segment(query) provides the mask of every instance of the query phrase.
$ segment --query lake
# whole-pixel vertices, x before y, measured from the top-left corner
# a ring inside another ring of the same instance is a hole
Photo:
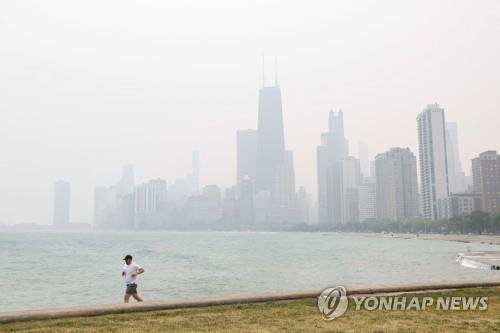
[[[121,273],[124,255],[132,253],[135,261],[145,268],[145,273],[139,277],[138,290],[144,299],[182,299],[235,294],[313,290],[338,285],[357,287],[385,284],[418,283],[500,278],[500,272],[463,267],[455,261],[458,252],[490,250],[499,251],[500,245],[468,244],[438,240],[407,239],[332,233],[278,232],[176,232],[172,231],[62,232],[0,232],[0,253],[2,260],[0,311],[122,302],[125,287]]]

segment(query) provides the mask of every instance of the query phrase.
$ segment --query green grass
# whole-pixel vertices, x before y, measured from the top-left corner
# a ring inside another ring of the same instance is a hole
[[[404,332],[459,332],[463,331],[480,332],[500,332],[500,288],[472,288],[452,291],[416,294],[420,297],[463,296],[488,297],[488,309],[484,311],[439,311],[435,310],[417,311],[355,311],[354,302],[350,301],[350,307],[343,316],[332,321],[324,321],[317,308],[316,299],[305,299],[293,301],[286,301],[187,309],[172,310],[61,319],[0,324],[0,331],[5,332],[19,331],[24,332],[218,332],[222,331],[239,332]]]

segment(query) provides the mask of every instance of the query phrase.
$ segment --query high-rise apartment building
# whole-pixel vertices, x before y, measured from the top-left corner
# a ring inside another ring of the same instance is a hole
[[[392,148],[384,153],[377,155],[375,161],[377,210],[377,218],[380,220],[385,220],[402,221],[418,217],[419,213],[419,202],[416,158],[409,148]]]
[[[420,170],[421,194],[421,208],[423,217],[428,220],[434,220],[438,219],[438,200],[448,197],[449,193],[447,151],[444,109],[436,103],[427,106],[417,117],[418,129]]]
[[[487,151],[482,153],[476,158],[472,159],[472,171],[474,192],[479,194],[481,196],[482,210],[491,213],[500,211],[500,155],[495,151]]]
[[[359,187],[359,218],[360,222],[364,222],[370,220],[374,220],[377,218],[376,209],[376,186],[375,177],[364,177]]]

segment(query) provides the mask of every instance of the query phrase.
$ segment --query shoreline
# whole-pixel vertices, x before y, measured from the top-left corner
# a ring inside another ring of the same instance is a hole
[[[425,234],[403,233],[378,233],[356,232],[334,232],[336,233],[346,235],[353,235],[367,237],[379,237],[388,238],[409,239],[432,240],[451,241],[455,242],[468,243],[476,243],[491,245],[500,245],[500,235],[496,235],[454,234]]]
[[[500,235],[474,235],[452,234],[420,234],[390,233],[381,233],[359,232],[338,232],[339,234],[348,235],[353,235],[367,237],[378,237],[391,238],[410,239],[433,240],[439,240],[452,242],[467,243],[476,243],[494,245],[500,245]]]

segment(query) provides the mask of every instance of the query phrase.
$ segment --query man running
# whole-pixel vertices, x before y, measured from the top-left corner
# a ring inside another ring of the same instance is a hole
[[[137,294],[137,275],[144,273],[144,269],[134,262],[131,255],[126,255],[123,260],[125,260],[125,264],[122,271],[122,276],[124,277],[126,286],[126,290],[124,298],[124,302],[128,303],[131,296],[140,303],[144,300]]]

